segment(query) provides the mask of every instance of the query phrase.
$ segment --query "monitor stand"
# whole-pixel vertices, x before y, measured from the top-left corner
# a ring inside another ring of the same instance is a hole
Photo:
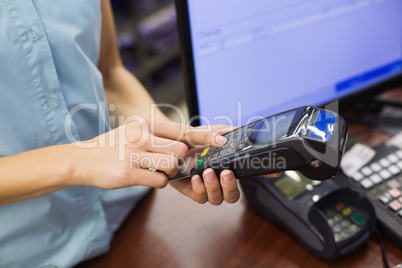
[[[357,116],[354,121],[360,121],[360,123],[367,123],[375,126],[387,133],[391,135],[395,135],[402,132],[402,101],[396,100],[383,99],[379,97],[376,97],[370,100],[365,100],[359,101],[354,104],[351,109]]]

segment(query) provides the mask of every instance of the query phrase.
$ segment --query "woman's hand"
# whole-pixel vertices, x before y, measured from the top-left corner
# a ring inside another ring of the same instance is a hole
[[[183,160],[197,161],[197,152],[208,146],[223,146],[227,140],[221,135],[232,129],[223,125],[215,126],[199,127],[195,128],[171,122],[146,119],[138,116],[133,118],[126,124],[91,140],[74,144],[81,149],[77,155],[75,173],[81,185],[110,189],[115,189],[139,185],[161,188],[166,186],[169,178],[175,177]],[[197,175],[190,179],[171,182],[172,186],[185,195],[199,203],[209,202],[214,205],[218,205],[225,201],[229,203],[234,203],[239,199],[240,195],[236,179],[230,170],[223,171],[218,179],[213,169],[206,169],[203,174],[203,179]],[[269,176],[277,176],[277,173]]]
[[[187,156],[189,148],[200,144],[204,145],[219,146],[224,144],[226,139],[216,133],[205,131],[197,131],[193,128],[183,125],[171,122],[151,120],[139,116],[131,118],[129,122],[122,126],[88,141],[73,144],[78,147],[74,173],[80,184],[107,189],[114,189],[138,185],[150,186],[161,189],[167,185],[168,177],[174,177],[178,171],[179,161]]]
[[[224,200],[229,203],[234,203],[239,200],[240,194],[236,179],[232,171],[226,170],[222,172],[219,179],[212,169],[207,169],[202,173],[203,179],[198,175],[193,176],[191,179],[184,179],[170,182],[170,185],[177,189],[180,192],[195,201],[202,204],[203,203],[209,202],[214,205],[220,205]],[[192,128],[191,130],[195,135],[199,135],[199,133],[207,133],[206,138],[201,142],[196,143],[191,141],[188,153],[186,157],[186,166],[193,167],[199,156],[202,151],[211,144],[210,140],[208,139],[208,135],[217,137],[233,129],[227,126],[221,125],[214,126],[207,126]],[[225,145],[222,143],[217,146]]]
[[[202,173],[203,181],[199,175],[194,176],[190,179],[184,179],[170,182],[171,187],[172,186],[185,195],[197,202],[202,204],[208,202],[214,205],[218,205],[225,201],[228,203],[233,203],[237,202],[240,196],[240,192],[238,186],[237,181],[232,171],[226,170],[221,173],[219,179],[212,169],[207,169]],[[194,166],[200,154],[205,147],[209,146],[208,140],[204,139],[204,144],[197,144],[193,143],[189,148],[186,160],[186,165],[191,167]],[[227,126],[221,125],[217,125],[215,126],[199,127],[191,129],[195,133],[200,133],[204,132],[209,133],[212,137],[216,137],[234,129]],[[276,177],[280,175],[280,173],[276,173],[265,175],[265,177]]]

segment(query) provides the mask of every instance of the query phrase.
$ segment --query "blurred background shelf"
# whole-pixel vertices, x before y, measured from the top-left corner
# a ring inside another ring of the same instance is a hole
[[[112,0],[112,4],[115,20],[117,36],[117,41],[124,66],[135,75],[147,89],[157,103],[178,105],[185,110],[184,95],[184,85],[180,59],[180,49],[176,21],[176,14],[173,0]]]

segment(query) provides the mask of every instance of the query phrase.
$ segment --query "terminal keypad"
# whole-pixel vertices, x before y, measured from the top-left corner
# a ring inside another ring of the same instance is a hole
[[[346,239],[350,237],[360,230],[364,225],[367,221],[360,211],[348,205],[347,203],[340,202],[335,205],[325,210],[325,214],[327,221],[333,232],[335,242],[337,243]]]

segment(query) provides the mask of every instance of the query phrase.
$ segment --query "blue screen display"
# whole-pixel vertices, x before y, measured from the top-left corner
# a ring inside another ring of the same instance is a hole
[[[402,74],[402,0],[282,0],[188,0],[191,37],[199,112],[202,117],[201,124],[225,124],[239,126],[276,113],[307,105],[320,106],[363,90],[391,78]]]
[[[313,138],[317,138],[326,142],[329,142],[334,131],[336,122],[337,122],[338,116],[332,113],[327,112],[323,111],[320,111],[314,123],[313,127],[309,127],[310,132],[309,136]]]

